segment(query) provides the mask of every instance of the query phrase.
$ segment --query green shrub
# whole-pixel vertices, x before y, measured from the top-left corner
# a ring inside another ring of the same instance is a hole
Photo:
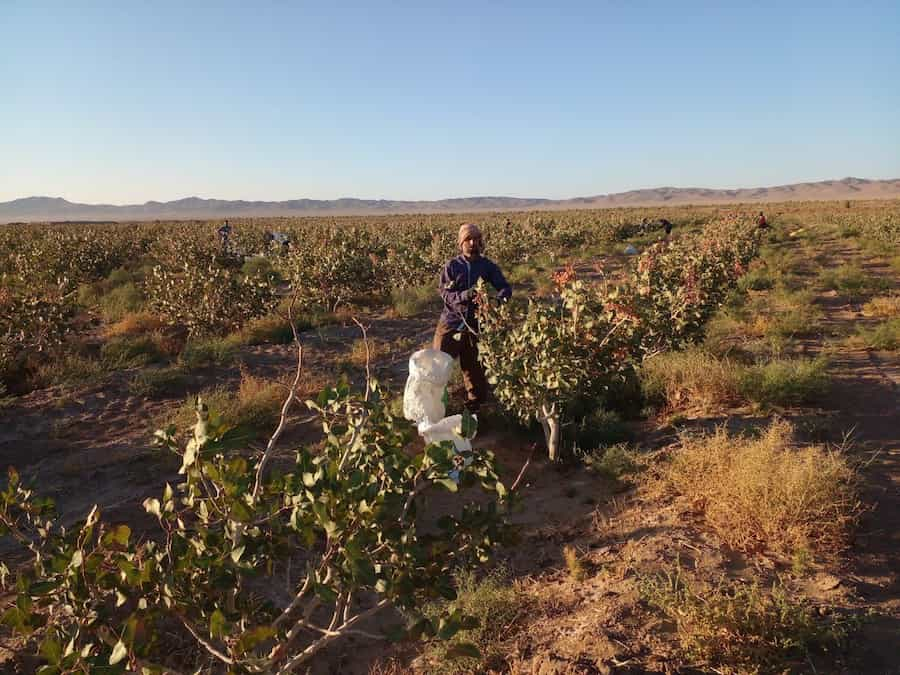
[[[239,342],[235,336],[222,337],[198,338],[189,340],[185,346],[180,357],[180,361],[185,368],[190,369],[214,366],[221,366],[230,365],[234,360]]]
[[[890,351],[900,349],[900,319],[890,319],[879,324],[873,328],[862,328],[858,329],[857,334],[850,338],[850,343],[863,346],[868,349]]]
[[[43,387],[57,385],[84,385],[96,383],[106,375],[108,370],[107,364],[87,356],[75,353],[55,354],[50,360],[39,367],[32,379],[33,386]]]
[[[749,401],[762,406],[787,406],[813,402],[821,399],[828,391],[830,379],[827,373],[827,362],[823,357],[814,359],[775,359],[768,363],[749,368],[742,374],[739,385],[741,395]]]
[[[13,533],[9,567],[0,565],[6,607],[3,616],[5,642],[16,642],[11,656],[43,672],[133,672],[138,669],[169,672],[172,662],[183,672],[306,672],[348,645],[337,640],[357,633],[357,624],[379,626],[394,607],[413,620],[390,631],[397,639],[452,638],[459,629],[473,626],[456,606],[445,604],[427,617],[423,611],[441,598],[455,600],[454,575],[481,568],[497,544],[507,540],[505,487],[498,481],[492,452],[482,449],[461,456],[435,443],[410,454],[408,425],[396,426],[376,385],[357,396],[342,384],[321,391],[315,404],[323,441],[288,452],[295,458],[288,468],[279,457],[279,471],[265,471],[272,447],[264,456],[204,405],[198,405],[191,437],[184,445],[170,428],[153,434],[161,446],[181,459],[178,481],[141,502],[148,515],[133,537],[130,526],[107,521],[96,504],[81,521],[62,523],[51,499],[38,494],[11,466],[0,488],[0,527]],[[287,570],[301,554],[306,568],[285,581],[287,604],[265,598],[266,570]],[[439,487],[459,495],[428,520],[421,500]],[[487,630],[502,631],[519,615],[485,614]],[[186,626],[173,657],[171,626]],[[479,487],[494,494],[473,494]]]
[[[677,566],[658,575],[641,579],[640,588],[643,599],[673,622],[685,661],[710,666],[716,672],[794,672],[794,665],[804,661],[809,653],[820,651],[826,653],[845,643],[855,624],[843,617],[820,619],[805,605],[793,599],[781,583],[774,584],[768,592],[755,583],[747,584],[722,578],[711,584],[686,583],[681,568]]]
[[[867,293],[882,291],[887,289],[891,286],[886,280],[876,277],[860,268],[858,265],[845,264],[835,268],[826,269],[820,274],[819,281],[823,290],[833,290],[851,299],[857,299]]]
[[[167,394],[171,395],[172,390],[182,388],[188,380],[185,373],[180,367],[167,367],[158,369],[145,370],[135,375],[129,383],[129,390],[133,395],[150,398],[159,397]]]
[[[634,451],[630,449],[627,443],[620,443],[604,448],[597,449],[583,455],[582,460],[590,469],[599,473],[610,480],[620,481],[641,471],[643,467],[638,460]]]
[[[144,300],[143,295],[139,287],[130,282],[114,288],[104,295],[100,296],[98,300],[101,313],[107,321],[117,321],[123,318],[126,314],[138,312],[143,305]]]
[[[76,293],[76,299],[78,304],[84,307],[93,307],[97,305],[99,300],[100,294],[94,284],[82,284],[78,286]]]
[[[106,283],[111,286],[119,286],[139,279],[140,275],[132,272],[125,268],[121,267],[111,271],[106,280]]]
[[[619,413],[605,410],[601,408],[597,408],[582,417],[576,414],[572,414],[576,419],[573,435],[575,446],[581,448],[595,448],[599,446],[606,446],[630,440],[632,435],[630,431],[623,421]]]
[[[398,316],[403,317],[414,316],[429,311],[437,311],[441,305],[440,297],[436,288],[432,283],[427,285],[411,286],[392,289],[391,294],[391,302]]]
[[[215,259],[197,253],[194,259],[180,260],[173,264],[155,266],[145,285],[150,308],[167,319],[168,323],[186,326],[191,336],[219,335],[235,330],[252,318],[265,315],[277,304],[278,280],[273,272],[267,275],[246,275]]]
[[[504,662],[506,651],[503,647],[503,641],[515,624],[527,615],[527,611],[535,602],[515,582],[511,582],[505,570],[495,570],[478,581],[472,572],[461,572],[456,575],[456,598],[455,605],[462,613],[475,619],[472,624],[454,635],[449,641],[429,644],[423,657],[429,667],[427,672],[438,674],[461,673],[485,673],[488,669],[504,670],[498,667]],[[445,605],[441,603],[426,608],[426,616],[436,617]],[[468,645],[475,646],[479,655],[470,649]]]
[[[135,336],[124,336],[111,338],[101,348],[100,356],[104,367],[111,370],[134,367],[144,366],[150,363],[162,361],[164,357],[160,349],[157,335],[137,335]]]
[[[241,272],[245,275],[253,277],[267,277],[275,272],[270,260],[263,256],[253,256],[246,259],[242,265]]]
[[[252,320],[247,324],[236,334],[231,337],[248,345],[273,344],[286,344],[293,341],[293,333],[289,322],[276,314],[271,314]]]
[[[775,281],[772,277],[770,271],[766,268],[758,268],[748,272],[738,280],[738,289],[744,292],[748,290],[760,291],[769,289],[775,286]]]

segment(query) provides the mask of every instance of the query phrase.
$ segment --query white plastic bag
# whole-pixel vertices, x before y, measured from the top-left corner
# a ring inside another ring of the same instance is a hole
[[[445,417],[434,424],[424,421],[418,425],[418,430],[426,443],[438,443],[446,441],[452,441],[457,452],[470,451],[472,448],[470,439],[464,437],[460,434],[462,422],[462,415],[458,414],[453,416]]]
[[[445,407],[443,399],[453,360],[451,356],[439,350],[424,349],[416,352],[411,356],[409,363],[409,374],[404,393],[403,406],[404,418],[417,423],[425,422],[436,423],[444,417]]]
[[[451,441],[457,453],[471,451],[472,447],[470,440],[462,435],[462,414],[444,417],[445,411],[444,397],[452,363],[452,357],[442,351],[430,349],[416,351],[411,357],[409,364],[409,374],[404,393],[404,418],[417,423],[418,432],[427,444]],[[458,469],[449,473],[450,478],[457,482],[459,474]],[[468,458],[466,464],[472,461]]]

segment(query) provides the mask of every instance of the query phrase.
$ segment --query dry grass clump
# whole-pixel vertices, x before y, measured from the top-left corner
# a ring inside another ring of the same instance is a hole
[[[378,340],[369,338],[367,341],[360,338],[355,340],[352,344],[348,357],[348,362],[354,366],[364,368],[368,359],[370,366],[374,363],[377,358],[384,355],[390,351],[390,345]]]
[[[99,382],[108,372],[106,367],[100,361],[78,353],[66,353],[46,363],[42,363],[31,377],[31,385],[37,387],[45,387],[55,385],[65,385],[80,386],[93,384]]]
[[[809,290],[799,290],[793,291],[785,287],[756,298],[745,308],[747,334],[764,337],[789,337],[813,333],[823,316],[822,310],[814,302],[815,295]]]
[[[274,430],[280,416],[280,410],[287,395],[287,388],[275,381],[251,375],[242,370],[234,413],[236,423],[263,430]]]
[[[159,332],[149,334],[125,335],[111,338],[102,345],[100,352],[101,361],[107,370],[116,370],[125,368],[140,367],[152,363],[163,361],[165,357]]]
[[[894,318],[882,322],[871,328],[859,328],[856,334],[847,339],[850,346],[856,346],[874,350],[891,351],[900,349],[900,318]]]
[[[567,570],[571,579],[576,582],[581,582],[585,580],[588,575],[584,564],[578,551],[574,546],[566,545],[563,549],[563,555]]]
[[[270,314],[249,321],[237,334],[233,339],[248,345],[273,344],[285,344],[293,341],[293,333],[290,322],[284,317],[277,314]]]
[[[281,407],[287,395],[286,387],[277,382],[252,375],[242,370],[240,384],[236,392],[220,386],[202,391],[199,395],[207,405],[211,413],[218,414],[226,423],[239,427],[245,427],[258,433],[265,434],[273,431],[278,422]],[[177,431],[184,432],[192,428],[196,421],[196,396],[192,395],[186,398],[168,422],[176,427]]]
[[[178,365],[160,368],[152,368],[138,372],[128,384],[128,389],[131,394],[147,398],[164,397],[185,386],[188,381],[185,372]]]
[[[155,332],[161,330],[164,326],[164,320],[159,316],[150,312],[131,312],[123,315],[121,319],[106,328],[105,333],[108,338],[149,333]]]
[[[692,408],[707,409],[736,400],[739,394],[739,379],[741,366],[726,358],[720,359],[699,348],[680,352],[673,352],[659,355],[646,361],[642,367],[641,378],[645,394],[650,399],[663,400],[671,409]]]
[[[430,643],[423,654],[423,661],[428,664],[425,672],[436,674],[502,672],[509,671],[505,656],[513,649],[507,649],[507,645],[537,602],[518,582],[510,580],[503,570],[495,570],[479,580],[470,572],[460,572],[456,578],[456,590],[457,598],[454,604],[463,614],[474,619],[470,627],[465,627],[448,640]],[[426,609],[425,615],[436,619],[440,604]]]
[[[651,400],[662,402],[671,410],[692,410],[710,412],[730,404],[745,402],[764,407],[795,405],[819,399],[826,393],[830,383],[826,359],[773,359],[763,363],[748,365],[726,358],[720,358],[702,349],[692,349],[687,351],[662,354],[649,360],[642,366],[641,377],[644,394]]]
[[[180,363],[189,370],[214,366],[229,366],[235,359],[240,343],[239,336],[232,335],[224,337],[213,337],[192,339],[186,343],[180,355]]]
[[[891,295],[889,296],[879,296],[864,304],[861,309],[864,316],[882,318],[895,318],[900,317],[900,295]]]
[[[800,548],[824,555],[835,553],[845,545],[848,532],[858,514],[859,504],[856,494],[856,472],[842,452],[818,446],[794,447],[792,443],[793,427],[784,421],[775,421],[757,438],[730,436],[723,427],[708,437],[684,437],[680,448],[665,473],[665,480],[704,511],[706,520],[725,542],[734,548],[749,551],[768,550],[787,555]]]
[[[744,673],[773,672],[795,672],[794,668],[800,664],[807,665],[808,654],[819,651],[830,652],[832,646],[844,644],[855,626],[853,622],[843,617],[818,618],[809,607],[793,599],[781,583],[775,583],[770,590],[761,588],[757,583],[748,584],[720,579],[711,583],[687,582],[679,565],[656,576],[641,579],[640,589],[642,597],[674,623],[681,651],[686,661],[713,666],[713,672]]]

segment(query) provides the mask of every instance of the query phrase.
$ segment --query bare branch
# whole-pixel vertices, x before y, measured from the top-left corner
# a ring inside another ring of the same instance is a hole
[[[234,665],[234,660],[221,652],[209,642],[198,634],[198,633],[191,624],[187,621],[185,617],[178,613],[178,618],[184,626],[191,634],[197,642],[207,650],[212,656],[229,665]]]
[[[356,317],[352,317],[353,322],[359,327],[362,333],[366,357],[365,365],[366,375],[366,383],[365,400],[368,401],[369,399],[371,380],[370,365],[370,350],[367,335],[367,327],[362,324]]]
[[[537,443],[532,443],[528,457],[521,468],[517,477],[510,488],[510,493],[515,492],[519,485],[533,457],[537,447]]]
[[[300,606],[303,597],[309,590],[312,584],[313,575],[312,571],[308,571],[306,579],[302,587],[296,594],[292,602],[273,623],[273,627],[277,629],[281,627],[289,618],[291,613],[296,610]]]
[[[328,627],[327,631],[333,631],[337,625],[344,611],[346,595],[342,593],[338,597],[335,605],[332,619]]]
[[[286,675],[293,672],[318,652],[340,636],[350,634],[349,629],[358,622],[370,616],[390,604],[389,600],[383,599],[373,607],[356,615],[342,624],[333,631],[329,631],[303,651],[295,656],[277,671],[278,675]],[[381,637],[355,630],[353,634],[360,634],[370,637]]]
[[[287,414],[296,397],[296,392],[302,373],[302,362],[303,350],[293,317],[293,310],[296,299],[296,293],[292,298],[288,310],[288,317],[297,351],[297,365],[294,379],[287,397],[282,407],[278,425],[268,442],[264,453],[258,465],[252,496],[254,500],[257,498],[262,482],[265,468],[286,425]]]

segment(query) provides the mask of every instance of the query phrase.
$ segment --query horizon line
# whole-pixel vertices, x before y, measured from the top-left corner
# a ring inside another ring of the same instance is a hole
[[[163,204],[194,199],[204,201],[247,202],[279,203],[293,201],[310,201],[323,202],[346,201],[428,203],[475,199],[491,199],[536,200],[552,202],[563,202],[572,200],[601,198],[643,191],[662,190],[705,190],[723,192],[734,192],[746,190],[775,189],[783,187],[802,185],[814,185],[823,183],[855,181],[878,182],[893,182],[900,181],[900,177],[886,178],[861,178],[857,176],[846,176],[839,179],[835,178],[816,180],[809,180],[773,185],[711,188],[699,185],[684,186],[666,185],[633,188],[616,192],[597,193],[556,198],[551,197],[487,194],[437,198],[433,199],[403,199],[384,197],[360,197],[346,196],[331,198],[305,197],[295,197],[279,199],[204,197],[194,194],[167,200],[149,199],[142,202],[132,202],[116,203],[103,201],[99,202],[87,202],[75,200],[65,197],[35,194],[22,197],[16,197],[0,203],[4,204],[31,199],[61,200],[71,204],[99,207],[103,206],[120,207],[145,206],[149,204]]]

